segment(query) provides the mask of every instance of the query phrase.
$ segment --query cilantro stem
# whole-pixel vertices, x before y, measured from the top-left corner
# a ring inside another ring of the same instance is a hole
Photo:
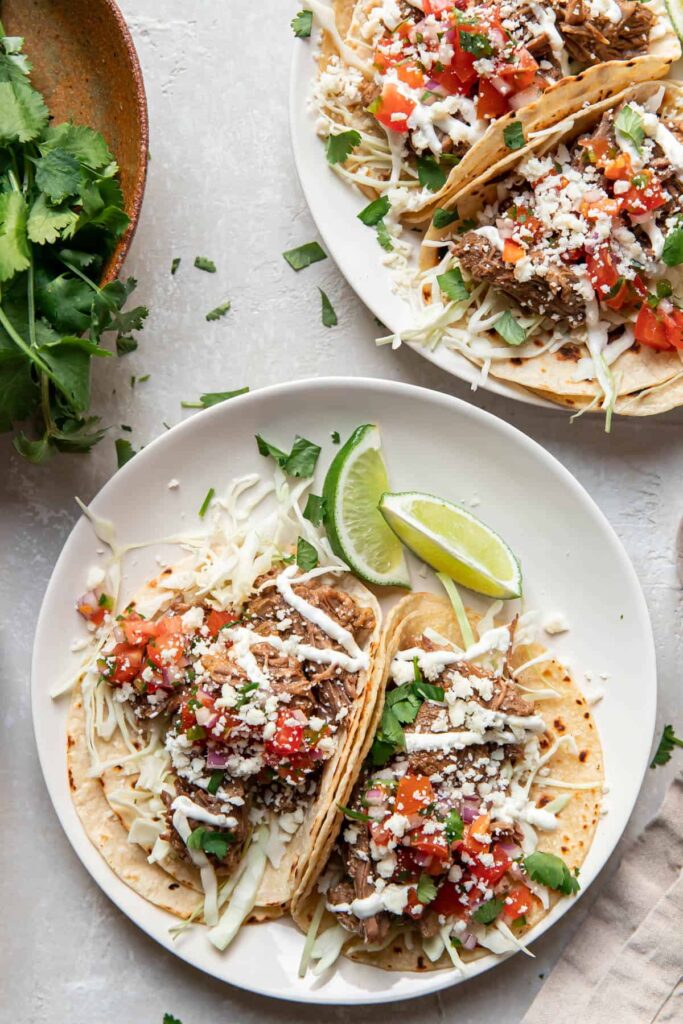
[[[35,315],[34,273],[34,264],[31,252],[31,261],[28,268],[27,280],[28,306],[28,320],[29,342],[32,348],[37,346]]]
[[[28,346],[24,340],[18,333],[7,316],[0,304],[0,323],[10,337],[21,349],[44,373],[49,369],[38,354]]]
[[[99,286],[89,278],[79,269],[70,263],[60,255],[58,258],[68,269],[82,280],[93,290],[98,294],[100,294],[101,290]]]

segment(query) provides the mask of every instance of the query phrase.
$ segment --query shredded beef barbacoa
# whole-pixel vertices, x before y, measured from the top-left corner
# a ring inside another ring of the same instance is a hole
[[[220,860],[212,854],[206,854],[213,865],[229,873],[237,866],[241,857],[243,845],[247,838],[249,830],[250,795],[240,781],[227,781],[221,785],[222,790],[227,796],[243,798],[244,802],[240,807],[232,804],[227,805],[225,799],[219,799],[201,788],[192,784],[180,777],[175,777],[176,794],[172,796],[164,791],[162,797],[167,807],[166,813],[167,831],[162,836],[182,859],[189,860],[188,853],[185,843],[172,825],[173,812],[170,806],[175,796],[184,795],[201,807],[215,814],[224,813],[236,819],[238,824],[229,829],[233,839],[228,847],[226,857]],[[210,824],[206,829],[213,830]]]
[[[604,17],[594,17],[582,0],[550,0],[555,13],[559,30],[564,40],[569,56],[576,61],[585,64],[620,59],[627,59],[646,52],[650,31],[655,20],[655,14],[644,4],[635,0],[617,0],[622,16],[620,21],[615,23]]]

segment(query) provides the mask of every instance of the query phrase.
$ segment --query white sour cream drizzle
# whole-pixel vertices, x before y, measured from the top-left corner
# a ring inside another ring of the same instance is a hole
[[[223,813],[213,813],[192,801],[189,797],[182,795],[175,798],[171,805],[171,809],[174,811],[178,810],[187,818],[205,823],[227,828],[236,827],[238,823],[236,819]]]
[[[503,652],[508,649],[510,642],[510,632],[507,626],[493,628],[484,633],[481,639],[464,651],[449,651],[445,650],[427,651],[421,648],[412,648],[398,652],[395,656],[395,661],[412,661],[417,657],[419,667],[428,678],[438,675],[445,667],[467,661],[472,661],[486,654],[493,652]]]
[[[345,628],[321,609],[312,605],[303,598],[295,593],[291,582],[298,571],[296,566],[289,566],[275,580],[276,587],[286,602],[308,621],[315,625],[343,647],[346,652],[364,668],[369,667],[369,655],[361,651],[350,631]],[[308,576],[302,576],[293,582],[301,583],[307,580]]]
[[[532,2],[531,9],[540,29],[539,35],[546,34],[555,60],[559,63],[563,76],[569,76],[571,72],[564,42],[556,26],[555,14],[551,6],[543,7],[540,3]]]
[[[327,909],[334,913],[346,913],[351,914],[360,919],[370,918],[383,911],[388,911],[398,915],[402,913],[408,901],[410,889],[415,887],[408,885],[401,886],[392,883],[377,889],[365,898],[357,898],[350,902],[333,904],[328,904]]]

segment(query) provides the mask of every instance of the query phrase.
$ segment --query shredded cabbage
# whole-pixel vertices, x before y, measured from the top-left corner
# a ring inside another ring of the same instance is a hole
[[[259,887],[265,871],[267,860],[266,847],[268,839],[268,826],[262,825],[255,830],[250,847],[243,859],[243,867],[227,908],[216,925],[209,930],[208,936],[213,945],[221,951],[225,950],[235,936],[255,905]]]

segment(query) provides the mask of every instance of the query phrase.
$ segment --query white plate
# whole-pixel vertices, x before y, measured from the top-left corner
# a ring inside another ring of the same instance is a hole
[[[156,440],[117,473],[92,502],[93,511],[115,522],[120,544],[186,532],[196,521],[197,512],[209,487],[220,488],[234,476],[267,468],[253,441],[257,431],[284,448],[297,432],[322,444],[321,473],[336,450],[329,437],[337,429],[344,439],[359,423],[371,421],[380,425],[392,488],[421,489],[469,504],[481,518],[503,534],[522,561],[527,608],[565,613],[572,629],[551,645],[560,656],[568,658],[580,685],[586,671],[608,674],[604,700],[594,709],[605,753],[609,813],[601,819],[594,842],[581,873],[583,892],[602,868],[626,825],[644,775],[654,727],[656,680],[653,641],[646,606],[636,576],[617,537],[589,496],[561,464],[521,432],[491,415],[452,397],[407,385],[367,379],[341,378],[280,385],[232,400],[193,417]],[[271,996],[320,1003],[364,1003],[389,1001],[424,994],[456,983],[461,979],[453,970],[421,974],[393,974],[343,961],[326,982],[296,977],[303,937],[284,920],[245,929],[225,955],[212,948],[199,926],[173,944],[167,930],[176,920],[132,892],[114,875],[85,836],[70,799],[65,766],[65,722],[68,698],[52,702],[48,692],[75,667],[76,657],[69,648],[80,621],[73,607],[100,546],[86,520],[81,518],[68,539],[49,584],[38,623],[32,669],[32,698],[35,732],[44,776],[58,815],[73,847],[96,882],[131,919],[169,950],[203,970],[234,985]],[[124,579],[125,597],[157,570],[158,547],[130,554]],[[533,933],[539,935],[574,904],[564,899]],[[478,974],[498,962],[492,955],[473,964],[470,974]],[[179,489],[167,488],[172,477],[181,480]],[[425,581],[414,574],[415,588],[425,587]]]
[[[312,87],[317,68],[315,57],[317,34],[315,29],[309,41],[296,40],[290,79],[290,129],[294,158],[302,189],[320,234],[343,275],[362,301],[392,334],[415,327],[409,304],[392,290],[392,273],[382,262],[383,251],[378,244],[375,233],[356,218],[370,200],[339,177],[327,163],[323,143],[316,133],[317,112],[311,102]],[[434,349],[415,343],[414,350],[448,372],[463,380],[509,398],[535,405],[556,409],[562,407],[522,388],[490,377],[482,384],[480,370],[460,354],[441,345]],[[417,253],[421,234],[408,233],[402,237],[413,241]]]

